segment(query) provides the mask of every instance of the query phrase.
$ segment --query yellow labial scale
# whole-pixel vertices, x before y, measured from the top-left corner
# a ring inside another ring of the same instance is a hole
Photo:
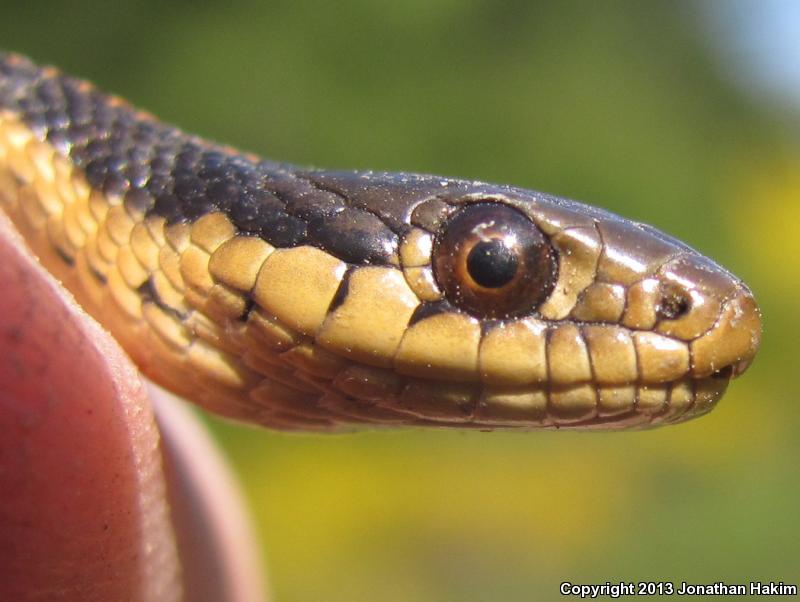
[[[294,345],[299,343],[300,337],[274,317],[268,314],[259,308],[255,308],[248,313],[247,330],[248,336],[271,349],[277,351],[282,351],[287,349]]]
[[[95,222],[99,224],[103,224],[111,207],[110,202],[111,200],[100,192],[95,190],[91,190],[88,199],[89,210]]]
[[[217,250],[222,244],[233,237],[236,232],[233,225],[223,212],[214,212],[205,215],[200,218],[191,225],[191,230],[190,239],[192,243],[210,254]]]
[[[547,326],[541,321],[531,318],[526,318],[499,325],[489,330],[482,338],[479,350],[479,362],[482,379],[485,383],[505,385],[522,385],[546,381],[548,372],[546,348]]]
[[[147,281],[149,274],[141,265],[135,256],[131,247],[127,245],[120,248],[118,253],[116,262],[117,268],[125,281],[129,287],[135,290]]]
[[[208,268],[210,256],[207,252],[193,245],[189,245],[180,255],[180,270],[182,278],[187,285],[201,292],[206,296],[214,285]]]
[[[586,344],[579,329],[576,325],[568,323],[557,324],[551,331],[547,344],[547,358],[549,369],[549,379],[552,384],[563,385],[590,381],[592,377],[592,372]]]
[[[135,225],[131,233],[131,239],[130,246],[140,264],[148,271],[152,272],[159,268],[159,247],[152,238],[146,226],[140,222]]]
[[[130,318],[138,320],[142,318],[142,300],[138,293],[131,289],[127,284],[118,270],[114,268],[108,272],[107,287],[111,297],[119,308]]]
[[[396,396],[401,392],[402,382],[399,376],[389,370],[369,366],[351,365],[337,375],[333,382],[333,386],[343,393],[358,399],[369,400],[378,400]]]
[[[63,221],[60,216],[50,215],[46,222],[46,228],[47,236],[53,248],[57,250],[63,257],[68,257],[71,261],[75,257],[77,250],[75,246],[71,244],[66,235]]]
[[[548,412],[560,424],[587,420],[597,415],[598,396],[595,387],[590,384],[585,384],[568,387],[550,389],[549,394]]]
[[[598,386],[598,414],[601,416],[614,416],[632,411],[634,409],[636,398],[636,387],[633,385],[625,385],[621,386]]]
[[[17,196],[18,204],[22,217],[30,228],[34,231],[41,231],[45,226],[48,216],[40,204],[35,191],[31,185],[22,185],[17,190]]]
[[[186,356],[190,366],[199,371],[198,375],[209,379],[226,387],[237,389],[247,389],[255,385],[258,379],[256,375],[239,364],[236,357],[221,350],[202,340],[196,340],[189,347]]]
[[[408,327],[395,357],[395,369],[401,374],[446,380],[463,380],[475,382],[481,378],[478,368],[478,352],[481,334],[479,321],[464,314],[456,313],[441,313],[424,319]]]
[[[85,244],[87,235],[80,223],[78,216],[78,208],[75,204],[65,205],[62,217],[66,237],[74,248],[82,248]]]
[[[692,406],[694,399],[694,383],[689,379],[682,379],[672,385],[669,396],[669,405],[671,409],[671,416],[676,417],[681,415]]]
[[[404,276],[409,286],[417,296],[420,301],[426,301],[431,302],[440,300],[444,297],[437,284],[431,268],[428,266],[424,267],[404,268]]]
[[[660,297],[660,287],[657,279],[646,279],[632,285],[628,288],[626,309],[622,318],[622,324],[629,328],[649,330],[653,328],[656,322],[656,312]]]
[[[602,249],[601,241],[594,227],[589,228],[571,228],[560,232],[551,237],[551,241],[559,253],[558,279],[550,296],[539,308],[539,312],[544,318],[554,320],[562,319],[570,314],[581,292],[595,280],[597,263]]]
[[[526,425],[540,425],[548,421],[547,407],[548,401],[546,392],[541,389],[531,389],[527,387],[487,387],[484,391],[478,404],[475,415],[475,422],[495,423],[513,425],[517,424]]]
[[[151,281],[157,296],[160,301],[175,310],[181,313],[186,313],[189,309],[182,292],[176,289],[162,271],[155,271],[151,277]]]
[[[433,242],[433,236],[428,232],[418,228],[413,228],[405,237],[400,247],[400,260],[403,268],[408,268],[425,266],[431,264],[431,258]]]
[[[55,153],[54,149],[47,143],[32,139],[25,146],[25,151],[36,175],[35,179],[49,182],[53,182],[55,179],[54,161]]]
[[[234,320],[243,316],[247,308],[247,302],[241,294],[234,290],[221,284],[215,284],[211,288],[208,294],[205,305],[206,311],[214,316],[216,320],[223,319]]]
[[[471,385],[464,383],[453,383],[413,380],[406,384],[396,403],[396,408],[421,417],[452,422],[467,422],[471,420],[475,404],[475,391]],[[395,407],[394,403],[388,403],[389,408]]]
[[[237,236],[221,244],[212,254],[209,263],[209,270],[212,277],[217,281],[244,292],[250,292],[254,287],[258,273],[264,262],[275,249],[269,244],[259,238],[250,236]]]
[[[696,376],[707,376],[726,366],[737,362],[746,356],[754,346],[757,346],[761,335],[761,329],[758,311],[752,298],[748,297],[738,297],[726,303],[715,326],[705,334],[691,343],[692,373]]]
[[[340,306],[328,315],[316,337],[320,345],[344,356],[372,365],[386,367],[391,366],[410,319],[419,302],[416,296],[407,285],[401,271],[393,268],[375,267],[357,268],[349,277],[346,296]]]
[[[650,413],[655,413],[665,408],[669,393],[669,386],[665,385],[648,385],[646,386],[640,386],[637,390],[637,399],[636,406],[640,411]]]
[[[589,352],[595,381],[605,385],[616,385],[632,383],[638,381],[637,358],[633,340],[628,330],[620,327],[607,325],[585,325],[582,329]]]
[[[624,286],[599,282],[595,282],[584,290],[570,315],[574,319],[591,322],[603,322],[614,323],[619,321],[625,308],[626,292]]]
[[[281,354],[281,358],[287,363],[295,367],[299,370],[328,380],[332,379],[348,365],[348,362],[324,350],[310,342],[304,342],[293,347],[287,351]]]
[[[117,244],[111,237],[107,229],[103,227],[98,229],[96,240],[97,248],[100,255],[106,263],[113,264],[115,261],[119,246]]]
[[[104,226],[111,239],[119,246],[121,246],[129,244],[132,230],[135,222],[126,211],[122,205],[115,205],[109,209]]]
[[[686,343],[651,332],[638,331],[633,333],[633,337],[638,359],[640,378],[643,383],[656,383],[676,380],[688,372],[690,365],[689,349]]]
[[[165,245],[160,248],[158,259],[158,264],[160,269],[176,290],[183,291],[186,286],[183,277],[181,273],[180,256],[170,245]]]
[[[253,292],[256,303],[287,325],[304,334],[313,335],[324,321],[330,304],[338,289],[347,267],[344,262],[314,247],[301,246],[294,248],[277,250],[270,254],[260,269]]]
[[[169,314],[150,301],[142,304],[142,312],[144,318],[152,330],[166,343],[171,347],[177,350],[185,350],[190,344],[192,340],[189,332],[184,325],[176,316]]]
[[[164,236],[166,243],[179,253],[183,253],[191,244],[191,225],[183,222],[170,225],[165,225],[163,229]]]

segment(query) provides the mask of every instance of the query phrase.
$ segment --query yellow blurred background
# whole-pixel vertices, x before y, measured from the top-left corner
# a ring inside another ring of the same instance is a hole
[[[611,434],[404,431],[335,436],[286,435],[207,420],[242,481],[255,518],[273,596],[278,601],[477,601],[558,599],[558,584],[640,580],[741,583],[754,580],[796,583],[800,577],[800,404],[797,399],[800,208],[800,103],[761,80],[753,49],[736,41],[771,41],[770,21],[746,17],[790,2],[491,1],[487,0],[155,2],[93,1],[79,4],[59,2],[1,3],[0,45],[87,78],[184,129],[280,160],[324,167],[420,171],[509,183],[588,201],[673,234],[725,265],[751,285],[764,311],[764,347],[752,367],[711,414],[695,422],[654,431]],[[800,64],[800,56],[767,44],[760,59]]]

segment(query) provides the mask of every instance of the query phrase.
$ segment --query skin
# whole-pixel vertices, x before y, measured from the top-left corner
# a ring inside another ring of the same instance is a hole
[[[117,345],[33,259],[5,216],[0,213],[0,359],[0,582],[0,599],[133,600],[259,600],[264,598],[256,549],[242,501],[230,471],[193,415],[172,397],[146,387],[134,365]]]

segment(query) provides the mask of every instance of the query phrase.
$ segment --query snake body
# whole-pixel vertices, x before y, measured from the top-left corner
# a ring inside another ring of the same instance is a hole
[[[332,430],[362,425],[420,425],[469,428],[630,428],[677,422],[707,412],[753,358],[760,340],[760,314],[750,291],[740,280],[684,244],[652,228],[573,201],[514,187],[415,174],[309,170],[264,160],[182,132],[81,81],[17,55],[0,53],[0,203],[41,261],[117,339],[150,379],[219,414],[277,429]]]

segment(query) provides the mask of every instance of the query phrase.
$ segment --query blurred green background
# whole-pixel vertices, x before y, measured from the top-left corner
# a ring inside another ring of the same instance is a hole
[[[474,601],[558,599],[558,584],[632,580],[797,582],[800,577],[800,405],[797,401],[800,189],[800,153],[795,106],[760,94],[718,39],[732,31],[720,14],[740,3],[438,0],[305,2],[247,2],[53,2],[3,3],[0,45],[80,75],[189,130],[281,160],[326,167],[421,171],[510,183],[585,200],[665,230],[721,262],[751,285],[764,311],[764,344],[757,361],[712,414],[692,423],[650,432],[607,434],[539,433],[377,432],[344,436],[283,435],[208,420],[242,481],[255,517],[275,601]]]

